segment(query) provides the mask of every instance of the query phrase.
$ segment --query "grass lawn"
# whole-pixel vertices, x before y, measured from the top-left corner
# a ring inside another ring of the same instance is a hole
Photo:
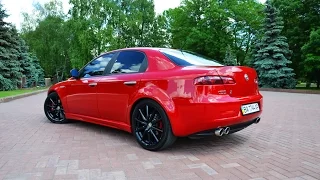
[[[320,90],[320,89],[318,89],[316,83],[311,83],[311,86],[308,88],[306,88],[306,83],[301,83],[297,85],[296,88],[297,89],[310,90]]]
[[[2,98],[12,96],[18,95],[22,94],[36,91],[41,90],[46,88],[43,87],[38,87],[40,88],[35,88],[21,89],[9,91],[0,91],[0,98]]]
[[[301,83],[296,86],[297,87],[302,87],[300,88],[304,87],[305,88],[306,87],[306,83]],[[316,88],[316,83],[311,83],[311,88]]]

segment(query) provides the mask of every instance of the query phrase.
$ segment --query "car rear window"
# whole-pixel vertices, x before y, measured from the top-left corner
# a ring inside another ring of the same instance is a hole
[[[171,49],[161,49],[160,52],[164,54],[166,56],[173,62],[177,65],[180,66],[224,66],[218,62],[217,61],[200,55],[193,52],[187,51],[182,51]]]

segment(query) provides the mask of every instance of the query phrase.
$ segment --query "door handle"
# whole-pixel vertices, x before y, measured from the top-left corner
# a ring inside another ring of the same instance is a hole
[[[134,81],[127,81],[122,84],[126,85],[131,86],[129,85],[134,85],[138,82]]]
[[[98,84],[96,83],[90,83],[89,85],[90,87],[94,87]]]

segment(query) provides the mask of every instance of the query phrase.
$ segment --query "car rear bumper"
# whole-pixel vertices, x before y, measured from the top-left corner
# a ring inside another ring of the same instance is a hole
[[[220,127],[228,127],[240,125],[250,125],[261,115],[263,107],[263,97],[259,94],[257,95],[239,98],[230,97],[230,96],[221,97],[217,100],[209,103],[207,99],[202,99],[201,102],[194,102],[186,101],[182,102],[182,100],[175,100],[175,104],[177,108],[178,115],[172,118],[170,116],[173,133],[177,136],[183,137],[201,133],[206,131],[210,131]],[[259,112],[247,115],[242,115],[241,106],[249,103],[258,103],[260,108]]]
[[[228,126],[229,129],[228,134],[230,134],[241,130],[253,124],[256,124],[260,122],[260,117],[259,117],[249,121],[238,124],[234,124],[230,126]],[[215,135],[220,136],[220,135],[217,135],[216,132],[219,128],[215,128],[213,129],[207,130],[195,133],[191,135],[189,135],[189,137],[194,138],[198,137],[211,136]],[[223,135],[225,134],[221,134],[221,137]],[[224,129],[227,127],[222,128]]]

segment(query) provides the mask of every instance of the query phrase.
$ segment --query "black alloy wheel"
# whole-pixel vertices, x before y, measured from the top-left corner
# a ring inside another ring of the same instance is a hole
[[[151,151],[155,151],[164,149],[170,146],[175,142],[176,138],[173,134],[171,127],[170,122],[165,112],[161,106],[157,103],[151,100],[143,100],[136,105],[132,114],[131,118],[133,134],[134,134],[137,141],[143,148]]]
[[[60,123],[60,124],[68,122],[66,118],[65,117],[65,113],[63,108],[62,103],[57,93],[55,92],[51,93],[47,96],[47,97],[44,104],[44,111],[46,116],[51,122],[56,123]]]

